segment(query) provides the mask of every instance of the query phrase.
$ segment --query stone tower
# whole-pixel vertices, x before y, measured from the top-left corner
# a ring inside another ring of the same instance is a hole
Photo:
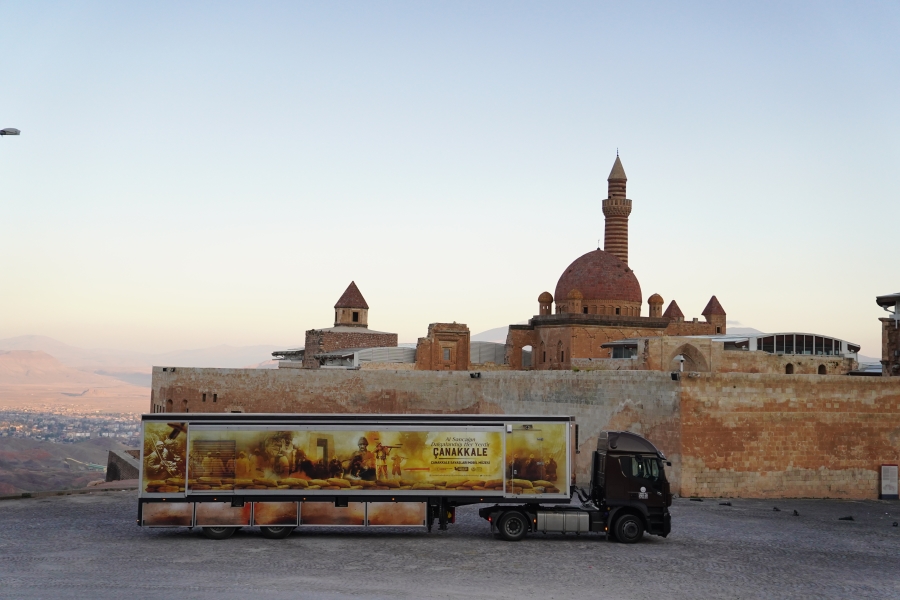
[[[552,314],[552,310],[553,296],[549,292],[545,291],[539,295],[538,299],[539,305],[539,315],[548,315]]]
[[[369,307],[355,283],[353,280],[335,305],[335,326],[367,327],[367,314]]]
[[[662,306],[664,302],[663,298],[658,294],[654,293],[648,300],[649,308],[649,317],[662,317]]]
[[[632,209],[632,201],[626,198],[626,186],[627,178],[618,154],[608,179],[608,198],[602,201],[602,207],[605,218],[605,227],[604,250],[616,256],[626,264],[628,263],[628,219]]]
[[[701,315],[705,317],[706,321],[714,325],[716,330],[716,334],[726,334],[726,313],[717,299],[715,295],[713,295],[701,314]]]

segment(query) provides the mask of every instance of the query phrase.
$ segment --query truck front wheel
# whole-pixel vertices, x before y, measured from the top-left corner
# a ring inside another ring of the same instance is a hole
[[[272,527],[261,526],[260,528],[262,536],[271,539],[282,539],[288,537],[294,529],[294,527],[284,526],[270,526]]]
[[[207,538],[217,540],[223,540],[231,537],[235,532],[237,528],[233,527],[203,527],[202,532]]]
[[[507,541],[518,541],[524,538],[527,532],[528,524],[525,516],[521,512],[512,511],[504,514],[498,522],[498,529],[501,537]]]
[[[641,539],[644,533],[644,527],[642,521],[638,516],[631,514],[625,514],[618,518],[615,527],[615,536],[617,540],[623,543],[636,543]]]

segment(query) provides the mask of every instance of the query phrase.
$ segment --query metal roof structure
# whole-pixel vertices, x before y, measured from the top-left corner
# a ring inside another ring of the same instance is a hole
[[[400,347],[371,347],[369,348],[357,348],[343,349],[314,355],[323,368],[359,368],[362,363],[415,363],[416,348]]]
[[[711,339],[712,341],[736,345],[738,350],[762,351],[774,354],[836,356],[856,355],[860,349],[860,345],[835,338],[818,334],[799,332],[779,332],[777,333],[763,333],[749,336],[745,335],[708,335],[678,336],[679,337],[697,339]],[[630,338],[605,343],[600,347],[607,348],[636,348],[640,340],[652,338]]]

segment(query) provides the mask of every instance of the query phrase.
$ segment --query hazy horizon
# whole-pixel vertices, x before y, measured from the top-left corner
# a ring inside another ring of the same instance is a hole
[[[714,293],[734,323],[769,331],[812,331],[859,343],[864,355],[879,356],[881,335],[876,295],[900,291],[896,276],[871,257],[893,257],[900,148],[900,6],[889,2],[626,5],[607,3],[301,4],[126,4],[102,2],[1,4],[0,68],[4,75],[0,127],[18,127],[23,135],[0,140],[0,250],[4,256],[0,338],[42,334],[74,346],[158,353],[215,346],[298,345],[307,329],[331,326],[333,305],[352,279],[370,304],[369,325],[411,341],[424,335],[430,322],[465,322],[473,333],[526,320],[537,312],[537,295],[553,289],[564,268],[603,238],[602,200],[617,148],[630,181],[630,260],[646,300],[653,292],[677,301],[688,319],[697,316]]]

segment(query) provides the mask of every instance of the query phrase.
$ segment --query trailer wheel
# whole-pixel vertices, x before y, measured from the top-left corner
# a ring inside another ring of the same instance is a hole
[[[236,528],[234,527],[203,527],[202,530],[203,534],[209,539],[222,540],[230,538],[235,532]]]
[[[526,517],[522,513],[515,511],[511,511],[505,513],[500,519],[498,523],[498,528],[501,538],[507,541],[518,541],[524,538],[527,532],[528,524]]]
[[[262,536],[269,539],[280,539],[287,538],[292,532],[296,528],[288,526],[269,526],[271,527],[261,526],[260,529]]]
[[[638,542],[643,537],[644,531],[644,527],[642,521],[638,516],[631,514],[624,514],[616,521],[615,530],[615,538],[620,542],[629,544]]]

